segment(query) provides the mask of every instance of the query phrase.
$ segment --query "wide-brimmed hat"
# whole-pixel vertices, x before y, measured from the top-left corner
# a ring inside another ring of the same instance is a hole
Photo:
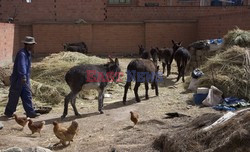
[[[25,39],[25,40],[21,41],[25,44],[38,44],[35,42],[35,38],[30,36],[26,36]]]

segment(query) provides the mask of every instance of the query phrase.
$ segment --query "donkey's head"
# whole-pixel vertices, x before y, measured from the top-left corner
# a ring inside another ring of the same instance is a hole
[[[182,42],[176,42],[173,40],[172,41],[173,45],[173,49],[174,53],[179,47],[180,49]]]
[[[138,45],[139,49],[139,55],[140,55],[144,54],[142,53],[145,52],[145,49],[142,45]]]
[[[115,58],[115,61],[110,57],[109,56],[110,62],[107,63],[108,71],[106,72],[110,72],[113,73],[112,79],[114,80],[112,81],[116,81],[119,77],[119,75],[121,71],[119,64],[118,58]]]
[[[62,44],[62,45],[64,49],[64,51],[67,51],[68,47],[70,46],[69,43],[66,43]]]
[[[156,47],[159,61],[161,61],[161,60],[163,57],[163,50],[162,50],[157,47]]]

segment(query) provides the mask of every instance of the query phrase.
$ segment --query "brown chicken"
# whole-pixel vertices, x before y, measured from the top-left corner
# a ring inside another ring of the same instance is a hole
[[[139,119],[139,114],[131,111],[130,110],[131,118],[130,117],[131,120],[134,124],[134,126],[138,123]]]
[[[28,119],[29,123],[28,122],[28,126],[32,133],[31,135],[37,132],[38,133],[40,134],[40,138],[41,136],[41,131],[45,124],[45,121],[39,122],[34,122],[30,119]]]
[[[26,125],[28,121],[28,118],[26,117],[19,117],[15,114],[13,114],[14,117],[16,122],[20,125],[22,126],[22,131]]]
[[[78,131],[78,123],[76,121],[72,121],[71,125],[67,128],[64,127],[59,124],[58,122],[54,121],[53,123],[54,127],[53,130],[55,135],[59,140],[60,138],[60,142],[55,144],[54,146],[55,146],[61,143],[61,144],[65,146],[68,144],[66,144],[67,140],[69,142],[68,145],[69,145],[72,140],[73,143],[73,139],[76,134]]]

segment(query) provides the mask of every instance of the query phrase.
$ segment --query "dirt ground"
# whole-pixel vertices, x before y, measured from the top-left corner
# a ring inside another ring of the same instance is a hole
[[[123,85],[118,85],[120,86],[115,92],[107,90],[107,93],[111,94],[111,98],[104,98],[104,114],[99,114],[97,107],[97,99],[89,100],[77,99],[77,103],[78,111],[82,114],[81,117],[75,117],[71,107],[69,104],[69,113],[66,119],[62,121],[60,120],[63,110],[63,103],[56,106],[49,114],[43,115],[38,118],[34,119],[34,121],[40,121],[44,120],[46,124],[42,132],[41,138],[38,133],[31,136],[27,125],[23,131],[19,131],[20,128],[13,119],[8,120],[3,115],[0,118],[4,125],[4,129],[0,130],[0,149],[4,149],[15,146],[22,148],[38,146],[52,149],[54,151],[72,152],[73,151],[90,152],[111,151],[115,149],[117,151],[145,152],[158,151],[152,148],[153,141],[163,133],[170,132],[179,127],[189,122],[194,118],[204,113],[214,113],[218,112],[210,108],[201,108],[193,104],[192,99],[193,93],[189,93],[183,89],[183,82],[174,83],[177,75],[175,65],[173,65],[172,74],[167,79],[164,74],[164,82],[159,82],[159,97],[155,96],[154,90],[149,90],[149,100],[145,100],[145,94],[144,85],[141,85],[139,89],[139,94],[142,100],[139,104],[135,102],[133,90],[129,90],[127,99],[128,101],[126,106],[122,105],[123,89]],[[67,147],[57,146],[59,147],[51,147],[59,140],[54,136],[52,122],[56,120],[68,127],[72,120],[76,120],[79,124],[79,132],[72,143]],[[0,86],[0,113],[2,114],[7,100],[8,92],[8,87]],[[179,112],[190,116],[192,117],[183,117],[171,119],[164,119],[165,112]],[[134,111],[138,112],[140,117],[138,125],[133,128],[133,124],[130,120],[130,111]],[[125,72],[126,67],[131,59],[120,59],[120,64],[123,72]],[[22,116],[24,112],[20,101],[17,112]],[[162,67],[159,68],[162,72]]]

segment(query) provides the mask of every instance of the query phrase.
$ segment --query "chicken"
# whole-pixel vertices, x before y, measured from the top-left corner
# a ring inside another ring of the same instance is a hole
[[[61,145],[62,143],[65,147],[66,145],[67,140],[69,142],[68,145],[69,145],[72,140],[73,143],[73,139],[76,134],[78,130],[78,123],[76,121],[72,121],[71,125],[67,128],[66,128],[62,126],[56,121],[53,122],[54,127],[53,130],[55,135],[59,140],[60,138],[60,142],[55,144],[54,146],[55,146],[61,143]]]
[[[45,124],[45,121],[39,122],[34,122],[30,119],[28,119],[29,123],[28,122],[28,126],[32,133],[31,135],[37,132],[38,133],[40,134],[40,138],[41,136],[41,131]]]
[[[16,122],[20,125],[22,126],[22,131],[26,125],[28,121],[28,118],[26,117],[19,117],[15,114],[13,114],[14,117]]]
[[[131,116],[130,120],[131,118],[131,120],[134,124],[134,126],[138,123],[139,119],[139,117],[138,113],[137,113],[130,111]]]

